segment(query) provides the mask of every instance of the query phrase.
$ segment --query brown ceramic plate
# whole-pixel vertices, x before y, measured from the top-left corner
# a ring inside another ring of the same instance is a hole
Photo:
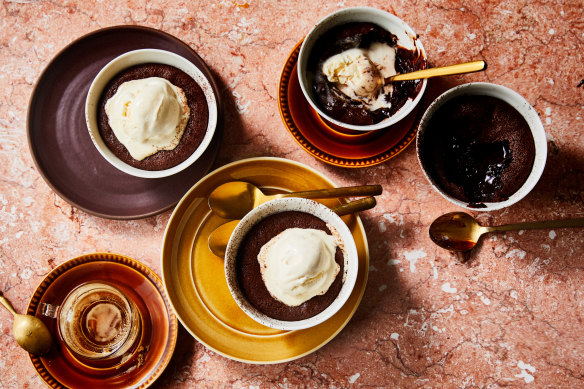
[[[188,191],[175,208],[167,226],[162,246],[162,275],[169,298],[181,323],[193,336],[207,347],[229,358],[249,363],[278,363],[296,359],[315,351],[333,339],[347,324],[358,307],[364,292],[368,275],[369,253],[365,230],[358,215],[348,215],[343,217],[353,235],[359,258],[357,279],[350,297],[340,310],[328,320],[312,328],[294,331],[284,331],[268,328],[254,321],[241,310],[230,293],[226,282],[223,259],[212,254],[208,247],[208,235],[217,227],[226,221],[211,212],[208,205],[208,196],[216,186],[232,180],[248,181],[260,187],[267,193],[277,193],[336,187],[333,183],[321,173],[300,163],[284,159],[263,157],[246,159],[226,165],[208,174]],[[330,207],[346,202],[339,199],[318,200]]]
[[[309,153],[321,161],[337,166],[356,168],[371,166],[384,162],[395,156],[406,148],[416,136],[418,125],[424,110],[419,107],[424,105],[424,100],[405,118],[397,124],[380,130],[364,132],[342,129],[323,120],[304,98],[299,82],[296,68],[298,56],[302,42],[301,40],[292,51],[287,59],[281,74],[279,85],[278,102],[281,116],[288,130],[297,142]]]
[[[61,197],[74,206],[94,215],[115,219],[130,219],[146,217],[162,212],[172,207],[193,184],[208,172],[216,157],[221,131],[220,122],[210,146],[197,162],[184,171],[174,176],[157,179],[147,179],[131,176],[116,169],[101,156],[91,141],[85,122],[85,97],[94,78],[104,65],[117,56],[128,51],[146,48],[162,49],[181,55],[195,64],[210,81],[217,99],[218,107],[218,118],[222,117],[219,89],[207,65],[189,46],[175,37],[158,30],[137,26],[119,26],[97,30],[78,39],[59,52],[45,69],[38,80],[29,103],[27,129],[30,150],[37,168],[49,186]]]
[[[27,314],[39,317],[47,326],[53,335],[53,344],[51,350],[41,357],[28,354],[38,374],[46,384],[53,388],[81,387],[94,388],[143,388],[152,384],[160,375],[169,363],[176,344],[178,322],[168,300],[161,280],[152,270],[134,259],[110,253],[96,253],[82,256],[69,260],[49,273],[37,288],[29,303]],[[91,368],[76,361],[60,341],[56,325],[56,320],[42,315],[41,311],[45,303],[59,305],[70,291],[84,282],[101,280],[114,284],[135,302],[141,314],[143,331],[138,349],[141,350],[142,365],[134,360],[131,364],[118,368],[103,369]]]

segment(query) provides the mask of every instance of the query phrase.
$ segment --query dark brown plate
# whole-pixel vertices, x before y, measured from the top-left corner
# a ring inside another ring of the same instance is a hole
[[[175,205],[188,189],[208,172],[215,160],[221,135],[221,106],[219,89],[209,68],[193,49],[179,39],[161,31],[141,26],[116,26],[95,31],[76,40],[66,47],[50,62],[41,75],[33,91],[28,110],[27,131],[30,150],[37,168],[49,186],[61,197],[75,207],[98,216],[115,219],[133,219],[151,216],[164,211]],[[104,65],[117,56],[129,51],[144,48],[161,49],[177,53],[194,63],[211,82],[218,104],[218,126],[214,137],[207,151],[193,165],[177,175],[156,179],[148,179],[131,176],[116,169],[101,156],[91,141],[85,122],[85,97],[94,78]]]

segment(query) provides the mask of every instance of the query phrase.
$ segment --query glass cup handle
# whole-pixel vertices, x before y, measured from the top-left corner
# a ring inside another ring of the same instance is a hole
[[[43,303],[42,306],[41,314],[48,317],[55,318],[57,317],[57,314],[59,306],[51,305],[53,304]]]

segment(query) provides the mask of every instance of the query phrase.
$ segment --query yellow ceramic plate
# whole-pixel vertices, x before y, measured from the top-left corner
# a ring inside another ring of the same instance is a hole
[[[207,200],[208,196],[215,187],[229,181],[236,180],[248,181],[269,191],[287,192],[336,187],[333,183],[322,174],[300,163],[278,158],[253,158],[232,163],[214,171],[203,178],[181,199],[170,218],[164,237],[162,251],[162,276],[169,298],[179,319],[187,330],[198,340],[209,348],[229,358],[250,363],[277,363],[292,360],[313,352],[327,343],[346,325],[354,313],[362,297],[366,285],[369,259],[368,246],[364,229],[359,217],[354,215],[343,217],[353,234],[359,254],[359,265],[357,281],[353,292],[340,311],[324,323],[310,329],[295,331],[283,331],[267,328],[255,322],[240,309],[229,292],[224,275],[223,260],[209,252],[207,241],[209,233],[226,221],[211,213]],[[322,200],[328,206],[340,205],[340,200]]]

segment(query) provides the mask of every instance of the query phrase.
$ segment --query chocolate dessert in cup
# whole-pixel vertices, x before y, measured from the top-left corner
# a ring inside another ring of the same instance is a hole
[[[422,117],[417,136],[417,155],[422,170],[434,189],[451,202],[461,207],[471,210],[492,211],[512,205],[526,196],[535,186],[544,171],[547,154],[547,143],[544,128],[536,111],[521,95],[504,86],[488,83],[470,83],[457,86],[440,95],[429,107]]]
[[[348,228],[341,218],[324,205],[309,199],[293,198],[283,198],[264,203],[247,214],[236,227],[227,245],[225,259],[225,272],[228,288],[239,307],[255,321],[268,327],[285,330],[294,330],[310,328],[323,322],[335,314],[343,305],[351,294],[357,277],[358,257],[354,240]]]
[[[342,130],[370,131],[389,127],[406,117],[416,106],[422,98],[427,84],[427,79],[386,83],[385,79],[396,74],[409,72],[426,68],[427,64],[424,48],[414,32],[407,24],[392,14],[377,9],[365,7],[356,7],[341,10],[329,15],[316,24],[306,37],[299,52],[297,70],[301,88],[305,98],[318,114],[328,123]]]
[[[175,174],[187,168],[199,158],[210,144],[217,125],[217,102],[209,81],[193,63],[174,53],[156,49],[143,49],[125,53],[109,62],[96,76],[87,95],[85,111],[87,124],[92,141],[102,156],[112,165],[125,173],[144,178],[159,178]]]

